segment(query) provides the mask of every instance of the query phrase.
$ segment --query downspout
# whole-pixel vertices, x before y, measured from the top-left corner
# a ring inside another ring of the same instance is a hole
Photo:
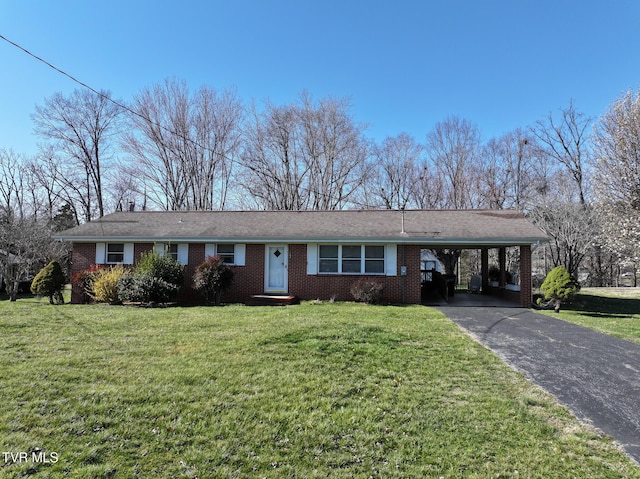
[[[406,266],[406,246],[403,242],[402,247],[402,259],[401,274],[402,278],[401,282],[402,304],[406,304],[406,273],[407,275]]]
[[[402,304],[406,304],[406,276],[407,272],[406,261],[406,246],[403,242],[402,247],[402,253],[401,276],[401,296]],[[405,227],[405,209],[403,206],[401,209],[402,216],[401,217],[401,234],[404,235],[406,234]]]

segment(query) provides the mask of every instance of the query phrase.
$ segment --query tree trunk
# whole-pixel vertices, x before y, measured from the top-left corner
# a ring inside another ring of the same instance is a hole
[[[6,284],[6,291],[8,295],[11,302],[15,302],[17,300],[17,296],[19,285],[19,283],[15,281],[12,281]]]

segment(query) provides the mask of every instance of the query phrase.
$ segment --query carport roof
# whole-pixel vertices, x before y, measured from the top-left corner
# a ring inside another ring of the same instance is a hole
[[[389,242],[421,245],[435,247],[514,246],[547,241],[547,237],[521,213],[511,210],[372,210],[299,211],[153,211],[117,212],[59,233],[56,239],[75,242],[127,241],[172,242],[239,242],[246,243],[269,242]]]

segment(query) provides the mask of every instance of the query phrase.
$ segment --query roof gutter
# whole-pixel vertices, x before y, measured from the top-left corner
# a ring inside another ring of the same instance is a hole
[[[458,247],[462,248],[531,245],[549,242],[546,237],[531,237],[509,238],[502,237],[469,239],[470,238],[444,238],[422,237],[354,237],[350,238],[338,237],[311,237],[301,238],[279,237],[161,237],[139,236],[73,236],[55,235],[54,240],[78,243],[103,242],[174,243],[285,243],[290,244],[313,243],[384,243],[407,244],[440,247]]]

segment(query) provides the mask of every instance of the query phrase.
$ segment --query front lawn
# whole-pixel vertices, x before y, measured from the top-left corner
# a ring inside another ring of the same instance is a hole
[[[0,453],[0,473],[1,477],[74,478],[426,478],[557,477],[640,478],[640,469],[616,449],[612,442],[579,423],[551,398],[518,375],[433,309],[422,307],[376,307],[345,303],[306,304],[281,308],[243,307],[142,309],[127,307],[73,305],[51,306],[31,298],[0,303],[0,364],[3,372],[0,393]],[[14,460],[24,451],[27,461]]]
[[[552,311],[540,311],[548,315],[587,327],[640,344],[640,288],[583,288],[571,304],[563,305],[559,314]]]

